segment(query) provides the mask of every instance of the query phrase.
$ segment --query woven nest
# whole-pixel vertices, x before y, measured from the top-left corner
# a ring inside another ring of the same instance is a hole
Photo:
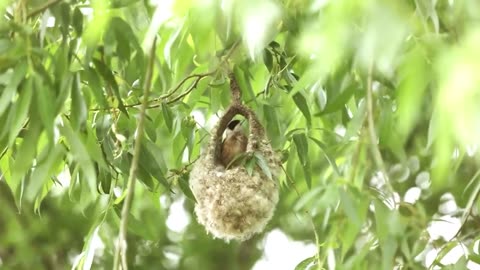
[[[196,199],[195,212],[199,223],[203,225],[214,237],[223,239],[228,241],[233,239],[242,241],[251,238],[254,234],[262,232],[268,222],[271,218],[279,198],[278,183],[270,178],[256,165],[252,175],[248,173],[244,166],[239,166],[229,169],[225,169],[220,160],[222,134],[225,130],[228,123],[238,114],[242,115],[249,121],[250,129],[246,153],[259,152],[266,160],[274,180],[278,174],[280,162],[269,142],[261,125],[253,112],[248,108],[239,104],[234,104],[226,112],[214,129],[208,147],[193,167],[190,176],[190,187]]]

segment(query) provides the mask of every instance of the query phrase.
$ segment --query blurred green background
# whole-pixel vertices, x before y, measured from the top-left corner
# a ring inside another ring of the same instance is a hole
[[[135,195],[129,216],[127,261],[130,269],[210,269],[480,269],[479,167],[480,107],[480,2],[476,0],[334,0],[303,1],[299,0],[203,0],[199,1],[177,0],[100,0],[84,1],[0,0],[0,168],[0,269],[111,269],[130,169],[141,100],[148,99],[148,104]],[[230,101],[228,71],[233,71],[240,85],[243,102],[255,111],[267,131],[273,147],[283,156],[283,171],[279,179],[282,194],[274,216],[264,233],[244,242],[215,240],[196,222],[187,174],[208,140],[209,132]],[[151,95],[143,97],[143,86],[146,78],[149,46],[157,38]]]

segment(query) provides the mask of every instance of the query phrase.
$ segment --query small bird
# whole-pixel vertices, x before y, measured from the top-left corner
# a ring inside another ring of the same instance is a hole
[[[223,165],[226,167],[240,154],[245,152],[246,150],[248,139],[243,130],[241,124],[240,120],[232,120],[228,125],[225,131],[225,138],[222,143],[222,147],[221,158]]]

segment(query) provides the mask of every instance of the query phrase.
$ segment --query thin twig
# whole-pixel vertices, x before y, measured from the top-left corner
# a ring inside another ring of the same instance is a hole
[[[45,3],[45,4],[41,6],[36,8],[27,14],[27,18],[33,17],[34,16],[44,11],[54,5],[62,1],[63,0],[51,0]]]
[[[214,71],[211,72],[203,74],[199,74],[197,77],[187,90],[183,92],[183,93],[176,97],[171,100],[167,101],[167,104],[171,104],[176,102],[182,99],[193,91],[197,86],[200,80],[207,76],[209,76],[216,72]]]
[[[232,46],[229,50],[225,56],[223,56],[221,60],[215,69],[207,73],[197,75],[197,78],[189,88],[184,92],[175,98],[171,100],[167,101],[167,104],[171,104],[178,101],[182,100],[183,98],[189,94],[196,88],[198,83],[203,77],[210,76],[216,73],[229,59],[236,49],[240,43],[238,39]],[[170,93],[172,94],[166,94],[169,96],[174,93]],[[185,78],[182,82],[186,81]],[[188,76],[191,77],[193,76]]]
[[[370,142],[371,150],[376,167],[380,170],[384,177],[386,185],[389,190],[393,196],[393,189],[391,186],[388,175],[387,175],[382,157],[380,151],[378,147],[378,142],[377,136],[375,130],[375,126],[373,116],[373,97],[372,82],[373,62],[371,62],[368,69],[367,87],[366,91],[367,93],[366,97],[367,105],[367,117],[368,131]],[[394,208],[396,205],[395,199],[392,197],[393,203]]]
[[[197,86],[200,80],[206,77],[214,75],[219,69],[231,56],[240,43],[237,41],[223,58],[220,62],[216,68],[211,71],[205,73],[193,74],[188,76],[184,78],[178,83],[176,87],[171,90],[166,94],[148,101],[149,107],[148,105],[146,109],[157,108],[161,106],[162,102],[166,102],[167,104],[171,104],[183,99],[186,96],[192,92]],[[191,78],[195,78],[192,84],[182,93],[176,97],[170,100],[167,99],[175,93]],[[108,107],[104,108],[98,108],[90,109],[90,111],[106,111],[114,109],[118,110],[118,108]],[[142,104],[139,102],[131,104],[125,104],[124,107],[129,108],[140,106]],[[151,104],[151,103],[159,102],[156,104]]]
[[[137,133],[134,147],[134,151],[127,186],[127,193],[121,214],[121,219],[118,240],[116,248],[113,270],[117,270],[121,269],[126,270],[127,268],[127,258],[126,254],[127,248],[127,244],[126,240],[128,224],[128,218],[132,203],[134,194],[136,179],[136,172],[137,172],[141,146],[141,142],[144,134],[144,126],[146,111],[148,103],[148,98],[152,82],[153,65],[155,57],[156,39],[155,37],[148,56],[149,60],[147,68],[144,86],[143,102],[140,111],[136,134]],[[122,267],[120,268],[120,258],[122,263],[121,262]]]
[[[212,75],[216,72],[216,70],[201,74],[193,74],[186,77],[173,89],[166,94],[161,96],[153,101],[157,101],[169,98],[171,96],[180,89],[187,80],[197,77],[196,81],[197,81],[204,77]]]

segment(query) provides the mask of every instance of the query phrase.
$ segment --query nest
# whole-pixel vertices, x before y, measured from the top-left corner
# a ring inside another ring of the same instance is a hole
[[[190,187],[196,199],[195,211],[198,222],[204,226],[214,237],[223,239],[228,241],[233,239],[242,241],[251,238],[254,234],[262,232],[266,225],[273,215],[279,196],[278,185],[275,180],[280,170],[278,157],[272,148],[265,134],[264,130],[253,111],[247,107],[235,102],[226,112],[212,132],[212,136],[207,149],[195,164],[190,174]],[[244,166],[238,166],[227,170],[220,160],[222,134],[225,130],[227,125],[237,114],[243,115],[249,121],[250,129],[247,147],[247,154],[258,152],[264,157],[274,179],[269,178],[259,166],[255,166],[253,173],[249,174]]]

